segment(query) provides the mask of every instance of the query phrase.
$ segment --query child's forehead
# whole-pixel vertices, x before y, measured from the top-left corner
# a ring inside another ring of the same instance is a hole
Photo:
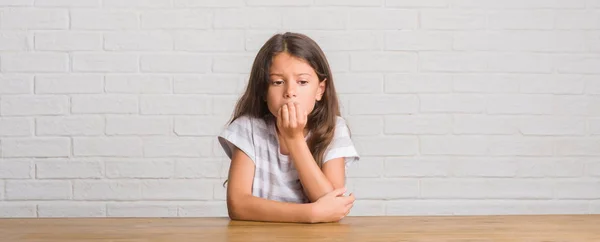
[[[274,56],[270,67],[270,74],[274,74],[279,75],[285,74],[302,75],[302,74],[309,75],[314,75],[315,71],[308,63],[305,59],[287,54],[288,53],[281,53]]]

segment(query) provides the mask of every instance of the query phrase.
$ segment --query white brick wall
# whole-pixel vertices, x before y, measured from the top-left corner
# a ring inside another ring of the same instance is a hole
[[[111,0],[0,0],[0,217],[227,216],[223,183],[230,166],[215,137],[225,124],[244,89],[256,51],[272,34],[289,30],[308,34],[322,46],[332,67],[341,105],[362,160],[348,171],[348,187],[358,198],[351,215],[545,214],[600,213],[600,7],[600,0],[349,0],[155,0],[133,1]]]

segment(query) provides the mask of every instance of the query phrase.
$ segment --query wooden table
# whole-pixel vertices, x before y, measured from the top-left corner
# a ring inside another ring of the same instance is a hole
[[[436,242],[448,241],[457,242],[519,241],[528,242],[573,242],[577,241],[600,242],[600,215],[515,215],[511,216],[432,216],[410,217],[347,217],[338,223],[316,224],[293,224],[231,221],[227,218],[68,218],[52,219],[48,218],[26,219],[0,219],[0,242],[40,241],[65,242],[78,241],[146,242],[215,241],[370,241],[403,241]]]

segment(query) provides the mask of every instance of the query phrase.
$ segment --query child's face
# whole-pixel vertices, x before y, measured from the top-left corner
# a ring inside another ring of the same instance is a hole
[[[274,55],[270,70],[269,83],[267,95],[267,102],[270,112],[276,117],[279,110],[284,104],[291,102],[296,102],[300,104],[300,108],[305,109],[308,115],[313,109],[316,101],[321,99],[325,89],[325,81],[319,82],[317,75],[313,68],[302,59],[290,55],[286,52]]]

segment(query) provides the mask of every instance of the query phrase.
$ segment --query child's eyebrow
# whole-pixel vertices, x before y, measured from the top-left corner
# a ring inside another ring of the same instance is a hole
[[[285,75],[278,73],[270,73],[270,76],[282,76],[282,77]],[[309,73],[298,73],[300,74],[296,74],[296,76],[306,75],[311,76]]]

